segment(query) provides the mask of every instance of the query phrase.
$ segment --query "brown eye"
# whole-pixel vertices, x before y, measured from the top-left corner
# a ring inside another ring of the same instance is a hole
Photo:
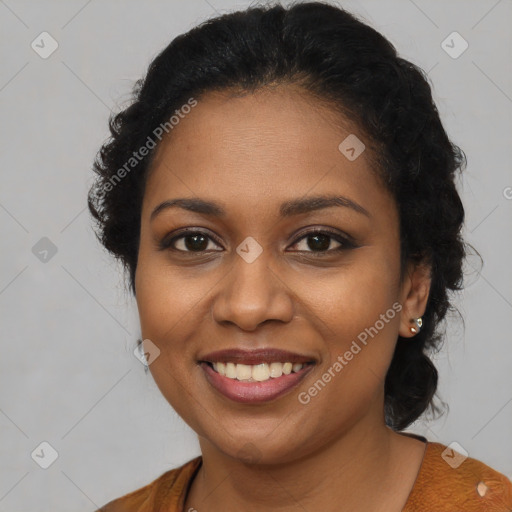
[[[212,238],[207,233],[200,231],[184,231],[179,236],[175,236],[169,239],[165,238],[160,245],[161,250],[170,248],[177,251],[184,252],[196,252],[198,253],[206,251],[216,250],[210,245],[212,244],[217,245]]]
[[[317,253],[335,252],[347,249],[354,248],[355,244],[339,234],[323,230],[317,230],[308,232],[298,239],[293,245],[299,251]],[[333,242],[339,245],[332,247]]]
[[[307,244],[306,244],[308,248],[314,251],[325,251],[329,250],[332,241],[332,237],[326,234],[315,234],[313,235],[307,235],[303,240],[307,240]]]

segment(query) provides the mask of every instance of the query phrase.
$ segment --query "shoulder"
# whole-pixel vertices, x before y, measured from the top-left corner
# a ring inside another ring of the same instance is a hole
[[[427,445],[423,461],[415,483],[403,512],[416,512],[436,510],[436,512],[512,512],[512,483],[507,477],[478,460],[464,455],[450,446],[430,441]]]
[[[109,502],[95,512],[151,512],[156,509],[155,506],[161,507],[165,505],[169,512],[181,511],[180,506],[188,487],[201,463],[202,457],[196,457],[179,467],[168,471],[147,485]]]

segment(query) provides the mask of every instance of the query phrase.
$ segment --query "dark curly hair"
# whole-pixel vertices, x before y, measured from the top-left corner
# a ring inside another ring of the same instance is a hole
[[[396,200],[400,218],[402,278],[407,262],[427,263],[431,270],[431,287],[421,330],[413,340],[398,337],[395,352],[385,380],[385,413],[387,425],[396,430],[405,429],[430,407],[433,413],[440,411],[434,400],[439,374],[429,357],[431,351],[438,348],[444,336],[439,327],[451,305],[448,293],[462,288],[462,266],[467,247],[461,237],[464,209],[455,185],[455,174],[467,164],[463,151],[450,141],[442,125],[425,73],[414,64],[399,57],[393,45],[378,32],[339,7],[319,2],[303,2],[284,7],[279,4],[254,7],[212,18],[174,39],[151,63],[145,78],[135,81],[131,106],[109,118],[111,136],[100,149],[94,163],[96,178],[89,191],[88,205],[97,225],[96,235],[105,248],[118,258],[129,273],[131,290],[135,294],[135,277],[140,231],[141,207],[147,173],[156,149],[150,149],[145,157],[133,161],[134,152],[154,141],[155,128],[164,123],[187,102],[211,91],[250,93],[260,88],[277,84],[295,84],[357,125],[368,141],[374,170]],[[127,161],[132,161],[133,169],[126,169]]]

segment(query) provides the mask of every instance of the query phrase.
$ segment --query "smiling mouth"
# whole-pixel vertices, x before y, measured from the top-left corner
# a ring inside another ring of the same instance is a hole
[[[262,382],[299,372],[305,367],[315,363],[309,362],[304,363],[280,362],[261,363],[253,365],[230,362],[213,362],[205,361],[215,372],[229,379],[245,382]]]
[[[289,393],[301,383],[315,366],[314,362],[300,362],[293,363],[289,361],[282,363],[277,361],[269,362],[259,362],[255,364],[234,363],[229,361],[206,361],[202,360],[199,365],[203,370],[206,380],[216,391],[232,401],[247,404],[260,404],[273,401]]]

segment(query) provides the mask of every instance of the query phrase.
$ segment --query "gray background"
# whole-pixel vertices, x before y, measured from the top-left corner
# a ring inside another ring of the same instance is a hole
[[[151,59],[174,37],[214,14],[248,6],[249,2],[222,0],[152,1],[24,1],[0,0],[0,23],[2,62],[0,73],[1,161],[0,223],[3,248],[0,275],[0,297],[2,336],[0,418],[1,439],[0,512],[87,511],[147,483],[169,469],[200,454],[195,435],[171,409],[132,352],[139,334],[136,305],[125,287],[119,267],[95,241],[85,201],[92,177],[91,161],[107,135],[107,114],[126,105],[132,83],[144,73]],[[512,309],[512,188],[511,159],[512,111],[511,32],[512,4],[511,0],[391,1],[362,0],[341,2],[387,36],[404,56],[429,71],[439,109],[450,137],[466,151],[469,163],[460,186],[467,213],[466,238],[480,250],[485,262],[480,274],[471,270],[468,289],[456,301],[466,327],[454,316],[449,318],[447,342],[436,359],[440,372],[440,395],[450,406],[450,412],[437,422],[420,421],[409,430],[446,444],[456,441],[474,457],[512,477],[512,358],[510,324]],[[58,452],[58,459],[47,469],[40,468],[30,455],[45,440]],[[48,31],[60,47],[44,60],[30,46],[42,31]],[[455,60],[440,45],[455,30],[470,44],[467,50]],[[44,256],[38,243],[45,236],[58,248]],[[470,258],[468,270],[479,262]]]

